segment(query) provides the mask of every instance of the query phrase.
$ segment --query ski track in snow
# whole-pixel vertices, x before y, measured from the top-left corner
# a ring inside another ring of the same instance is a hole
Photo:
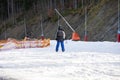
[[[64,53],[60,50],[59,52],[55,52],[55,46],[56,42],[55,41],[51,41],[51,45],[49,47],[43,48],[36,48],[18,49],[14,49],[0,52],[0,80],[120,80],[120,43],[114,42],[85,42],[81,41],[75,42],[71,41],[67,40],[69,41],[65,41],[65,46],[66,50]]]

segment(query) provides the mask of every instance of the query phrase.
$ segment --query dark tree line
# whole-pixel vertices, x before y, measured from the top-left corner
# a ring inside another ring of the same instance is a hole
[[[41,19],[41,15],[44,19],[46,18],[48,19],[54,16],[55,12],[54,9],[56,8],[60,11],[64,12],[68,10],[76,10],[83,9],[83,11],[85,7],[91,5],[93,5],[101,1],[102,0],[0,0],[0,33],[5,32],[5,40],[6,38],[6,32],[8,27],[13,27],[18,25],[18,27],[20,22],[23,26],[24,24],[25,30],[25,37],[29,32],[30,34],[30,31],[26,31],[27,26],[28,22],[28,20],[31,20],[31,17],[38,16],[36,17],[40,16],[39,18]]]
[[[51,14],[53,9],[55,8],[59,8],[60,10],[71,9],[75,9],[80,8],[87,4],[93,4],[99,1],[100,0],[0,0],[0,19],[4,20],[4,19],[15,16],[16,14],[27,11],[31,9],[32,9],[37,12],[39,13],[43,11],[47,12],[46,11],[50,14]]]

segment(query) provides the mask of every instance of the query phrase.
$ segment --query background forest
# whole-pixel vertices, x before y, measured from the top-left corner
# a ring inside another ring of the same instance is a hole
[[[66,33],[67,37],[67,39],[70,39],[71,37],[72,32],[71,30],[66,24],[56,13],[54,9],[57,8],[60,12],[66,19],[75,30],[77,32],[78,32],[81,38],[81,40],[83,40],[85,32],[85,28],[86,26],[86,31],[88,36],[88,40],[93,41],[102,41],[106,40],[111,41],[116,41],[117,25],[118,11],[118,1],[116,0],[0,0],[0,39],[14,38],[18,39],[22,39],[26,36],[30,37],[31,38],[39,38],[43,33],[46,38],[55,39],[55,34],[57,30],[58,25],[62,25]],[[43,31],[41,28],[42,25]],[[86,21],[85,19],[86,16]]]

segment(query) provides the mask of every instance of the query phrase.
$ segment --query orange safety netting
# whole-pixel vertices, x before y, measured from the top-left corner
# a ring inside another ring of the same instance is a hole
[[[17,48],[15,49],[22,48],[41,48],[46,47],[50,45],[50,39],[42,39],[44,40],[40,39],[35,39],[33,40],[26,37],[22,40],[18,40],[11,38],[10,38],[7,40],[0,40],[0,49],[3,50],[1,49],[5,50],[3,49],[8,49]]]

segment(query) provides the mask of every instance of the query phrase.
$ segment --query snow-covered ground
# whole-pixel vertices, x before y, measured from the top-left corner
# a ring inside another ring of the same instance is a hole
[[[60,48],[59,52],[55,52],[55,49],[56,41],[52,40],[50,46],[45,48],[35,48],[19,49],[15,49],[4,51],[0,51],[0,80],[120,80],[120,43],[116,42],[106,42],[108,41],[102,42],[91,42],[77,41],[77,42],[69,40],[65,41],[65,47],[66,51],[64,52],[62,52]]]

